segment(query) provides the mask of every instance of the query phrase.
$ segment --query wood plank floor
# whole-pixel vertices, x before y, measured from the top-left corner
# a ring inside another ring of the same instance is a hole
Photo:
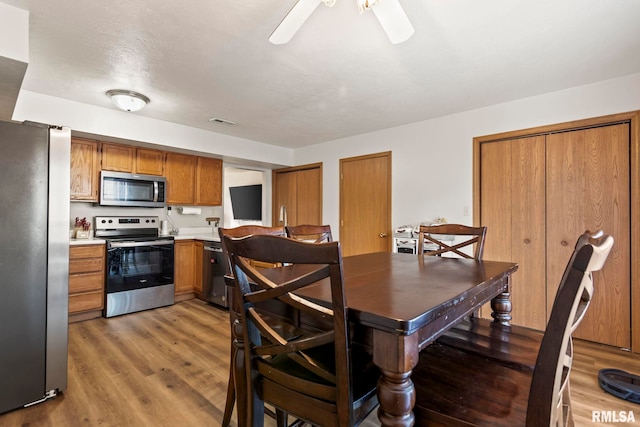
[[[0,426],[48,427],[105,426],[168,426],[219,426],[223,415],[228,372],[229,342],[228,313],[198,300],[189,300],[168,307],[107,319],[97,319],[71,324],[69,330],[69,381],[67,390],[55,399],[0,415]],[[605,367],[613,367],[637,373],[640,372],[640,356],[608,347],[584,342],[576,342],[574,364],[571,381],[575,422],[577,426],[590,426],[621,425],[617,423],[592,423],[592,411],[633,411],[637,422],[624,425],[640,425],[640,405],[630,403],[603,392],[597,384],[597,371]],[[363,426],[378,426],[374,413]],[[274,426],[270,419],[265,425]]]

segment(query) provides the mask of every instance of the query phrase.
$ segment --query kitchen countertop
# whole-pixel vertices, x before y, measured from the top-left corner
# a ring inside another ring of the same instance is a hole
[[[179,228],[178,234],[172,235],[176,241],[179,240],[192,240],[211,241],[220,242],[220,238],[217,232],[217,230],[212,227],[191,227],[189,228]],[[94,238],[87,239],[70,239],[70,245],[81,245],[102,244],[106,243],[106,239]]]
[[[88,239],[70,239],[69,243],[71,246],[78,245],[90,245],[105,244],[107,240],[96,238],[90,238]]]

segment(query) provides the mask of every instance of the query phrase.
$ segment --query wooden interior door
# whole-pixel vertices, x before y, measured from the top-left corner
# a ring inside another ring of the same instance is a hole
[[[615,243],[604,269],[596,273],[594,297],[589,310],[574,336],[619,347],[630,347],[631,308],[630,299],[630,234],[630,190],[629,123],[551,134],[547,136],[547,303],[551,307],[561,277],[577,236],[586,230],[603,230],[614,237]]]
[[[375,154],[344,159],[340,159],[340,238],[343,256],[347,256],[375,252],[387,252],[391,250],[392,237],[391,222],[391,152]]]
[[[481,224],[488,228],[483,259],[516,262],[519,266],[518,271],[512,276],[512,280],[513,324],[528,326],[542,330],[546,324],[546,304],[545,267],[546,263],[545,252],[546,247],[545,220],[545,142],[544,135],[526,138],[489,142],[481,145]],[[482,315],[488,317],[491,311],[489,307],[482,309]]]

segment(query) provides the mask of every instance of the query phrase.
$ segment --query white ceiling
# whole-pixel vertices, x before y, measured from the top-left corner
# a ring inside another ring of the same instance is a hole
[[[106,90],[122,88],[140,92],[152,99],[149,105],[136,114],[275,145],[295,148],[640,72],[640,0],[400,0],[416,32],[406,43],[392,45],[372,13],[359,14],[355,0],[337,0],[334,7],[319,6],[289,44],[275,46],[266,40],[297,0],[109,0],[0,0],[0,2],[30,11],[30,59],[22,89],[108,108],[115,108],[105,94]],[[236,125],[209,123],[211,116],[234,121]]]

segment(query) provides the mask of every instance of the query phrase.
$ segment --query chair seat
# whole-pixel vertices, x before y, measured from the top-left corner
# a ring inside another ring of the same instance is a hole
[[[499,362],[524,371],[533,371],[543,336],[542,332],[529,328],[514,325],[506,326],[484,318],[471,317],[460,323],[438,339],[440,343]]]
[[[335,384],[315,374],[297,363],[286,354],[282,354],[267,361],[263,359],[257,359],[257,369],[265,381],[272,380],[279,384],[286,384],[288,388],[297,393],[305,394],[313,389],[313,395],[320,396],[322,400],[331,403],[336,401],[336,393]],[[354,406],[358,407],[358,402],[369,399],[376,391],[377,380],[380,376],[379,370],[373,363],[370,355],[355,347],[352,351],[353,391]],[[312,349],[307,352],[314,362],[324,366],[330,370],[335,371],[335,351],[332,344]],[[263,385],[263,393],[266,387]]]
[[[416,426],[497,426],[512,427],[525,425],[528,398],[533,373],[514,369],[498,362],[489,361],[484,357],[436,342],[423,350],[420,354],[420,361],[412,373],[416,390],[416,403],[414,409],[416,417]],[[426,382],[418,378],[436,378],[437,380]]]

